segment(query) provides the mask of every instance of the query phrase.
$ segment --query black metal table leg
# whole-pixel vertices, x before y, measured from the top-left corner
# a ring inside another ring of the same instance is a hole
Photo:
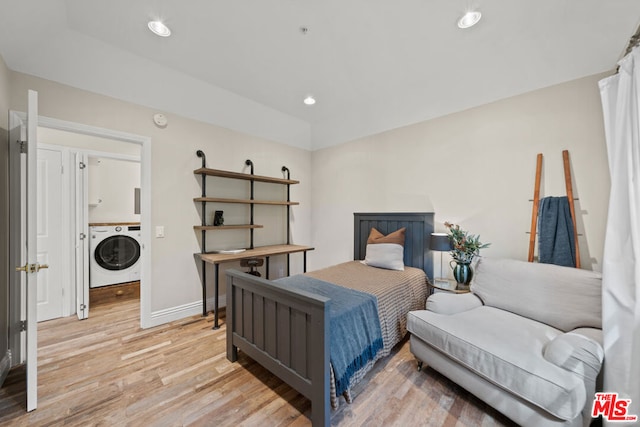
[[[207,300],[206,293],[206,263],[203,259],[202,264],[202,287],[203,307],[202,306],[203,313],[203,317],[207,317],[206,300]]]
[[[265,262],[266,266],[265,278],[268,280],[269,280],[269,262],[270,258],[269,256],[265,256],[266,260]]]
[[[303,273],[306,273],[307,267],[307,251],[303,251]]]
[[[219,329],[219,323],[218,325],[219,315],[218,299],[219,293],[219,264],[215,262],[214,267],[215,274],[214,272],[214,325],[212,329]]]

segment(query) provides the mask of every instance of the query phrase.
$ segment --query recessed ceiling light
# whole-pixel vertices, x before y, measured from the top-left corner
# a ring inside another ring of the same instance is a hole
[[[316,101],[314,97],[310,95],[303,100],[304,104],[308,105],[312,105],[316,103]]]
[[[162,37],[167,37],[171,35],[171,31],[163,22],[159,21],[149,21],[148,24],[148,28],[155,34]]]
[[[479,22],[481,18],[481,12],[477,11],[468,11],[459,19],[457,24],[459,28],[464,29],[471,27]]]

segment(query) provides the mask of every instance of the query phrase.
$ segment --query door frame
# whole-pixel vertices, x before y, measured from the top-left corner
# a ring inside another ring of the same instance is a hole
[[[153,326],[151,315],[151,206],[151,137],[97,127],[43,116],[39,116],[38,126],[74,133],[87,135],[116,140],[140,145],[141,188],[140,195],[141,249],[140,302],[140,328],[147,328]],[[88,156],[96,155],[114,156],[114,153],[105,153],[89,150],[77,150],[86,152]],[[18,116],[26,120],[26,113],[17,112]],[[120,155],[120,158],[127,157],[131,159],[135,156]]]
[[[11,365],[15,366],[26,362],[26,338],[22,326],[22,321],[26,319],[27,306],[26,287],[26,279],[20,276],[15,267],[22,264],[22,260],[27,256],[22,245],[18,254],[14,246],[9,247],[9,281],[10,285],[9,300],[9,350],[12,356]],[[11,147],[9,147],[9,164],[10,188],[9,192],[10,218],[9,242],[19,242],[26,233],[26,227],[21,218],[26,208],[26,201],[22,192],[26,189],[26,177],[22,172],[27,166],[25,159],[21,155],[19,160],[21,164],[17,165],[12,157]],[[26,141],[26,114],[18,114],[13,111],[9,111],[9,145],[17,143],[15,136],[21,141]],[[15,129],[20,129],[20,136],[11,134]],[[17,196],[20,200],[12,200]],[[20,179],[13,179],[19,175]]]

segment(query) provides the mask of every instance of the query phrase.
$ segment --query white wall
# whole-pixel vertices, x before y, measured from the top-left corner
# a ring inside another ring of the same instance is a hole
[[[314,152],[312,158],[312,240],[317,252],[310,259],[310,268],[314,269],[350,259],[353,253],[353,211],[434,211],[436,216],[436,231],[445,231],[444,221],[457,223],[474,234],[480,234],[483,242],[491,242],[491,247],[482,251],[483,255],[523,259],[527,257],[533,192],[537,152],[544,154],[542,196],[565,195],[561,151],[567,148],[570,153],[574,192],[577,202],[579,242],[583,268],[601,270],[609,181],[602,115],[597,82],[603,75],[585,78],[496,102],[440,118],[419,123]],[[435,262],[437,276],[439,268],[439,253]]]
[[[280,169],[284,164],[291,169],[292,178],[300,180],[301,184],[292,187],[292,199],[301,202],[300,206],[293,207],[292,224],[293,243],[310,244],[310,177],[311,155],[309,151],[250,136],[226,129],[169,114],[167,128],[155,127],[152,120],[154,110],[19,73],[11,72],[11,108],[23,112],[26,108],[26,91],[31,88],[39,92],[39,113],[44,116],[151,137],[152,183],[151,195],[152,203],[151,224],[142,224],[154,228],[159,225],[165,226],[165,238],[153,238],[152,243],[151,311],[157,313],[187,307],[198,308],[201,300],[199,265],[194,256],[199,250],[199,233],[193,230],[193,226],[200,223],[199,206],[192,200],[201,193],[200,180],[192,172],[202,164],[195,154],[198,149],[204,150],[208,158],[208,167],[242,171],[245,159],[249,158],[254,161],[257,175],[282,176]],[[257,231],[256,241],[284,241],[285,235],[276,235],[281,230],[273,230],[265,224],[265,228]],[[265,207],[255,222],[281,221],[284,211],[276,212],[277,207]],[[213,249],[218,240],[226,238],[225,233],[244,233],[244,231],[218,231],[220,238],[209,232],[209,248]],[[272,257],[272,272],[281,271],[285,257]],[[292,273],[302,270],[302,259],[292,255]],[[238,264],[225,264],[225,267],[238,267]],[[209,282],[209,296],[213,287]]]
[[[90,156],[88,160],[88,171],[89,223],[140,222],[140,215],[135,213],[134,203],[135,198],[134,193],[136,188],[140,188],[141,177],[140,172],[140,163],[131,161],[100,157]]]
[[[493,245],[482,254],[526,259],[536,156],[537,152],[545,154],[542,195],[565,195],[561,150],[570,151],[578,213],[578,227],[583,266],[600,271],[609,182],[600,103],[596,82],[601,76],[593,76],[328,148],[310,152],[169,114],[169,125],[163,130],[152,123],[154,110],[18,73],[11,73],[11,108],[24,111],[27,88],[38,90],[41,115],[152,137],[152,225],[164,225],[166,237],[152,241],[152,312],[195,303],[201,298],[197,263],[193,254],[199,251],[199,235],[192,227],[200,222],[199,207],[192,199],[200,194],[200,181],[192,172],[201,164],[194,151],[202,148],[207,154],[209,167],[247,172],[243,161],[250,157],[256,165],[256,174],[279,176],[282,164],[288,166],[301,184],[292,187],[292,199],[301,202],[292,215],[292,243],[315,245],[308,258],[310,270],[352,259],[353,211],[435,211],[437,231],[444,231],[443,221],[456,222]],[[279,243],[285,226],[280,207],[256,207],[257,222],[263,222],[266,229],[256,230],[256,244]],[[208,247],[237,247],[247,243],[246,234],[221,231],[208,234]],[[208,180],[211,195],[236,194],[249,189],[242,182]],[[239,206],[225,205],[225,220],[240,221],[249,214]],[[257,188],[256,198],[281,198],[283,189],[266,185]],[[301,271],[301,260],[293,256],[292,273]],[[275,259],[272,272],[281,271],[283,259]]]
[[[134,213],[134,189],[140,187],[140,161],[125,160],[97,155],[99,153],[106,153],[129,158],[140,157],[140,145],[104,138],[43,127],[39,127],[38,132],[39,143],[71,147],[89,155],[87,165],[89,185],[88,193],[89,201],[89,223],[122,222],[140,222],[140,215]]]

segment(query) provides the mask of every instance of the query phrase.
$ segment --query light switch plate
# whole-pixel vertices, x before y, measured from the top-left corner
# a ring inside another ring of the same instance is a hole
[[[164,226],[156,226],[155,230],[155,234],[156,238],[164,238],[165,236]]]

